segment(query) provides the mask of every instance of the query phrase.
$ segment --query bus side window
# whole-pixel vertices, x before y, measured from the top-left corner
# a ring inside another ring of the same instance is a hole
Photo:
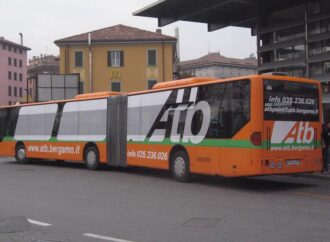
[[[217,83],[217,84],[201,86],[198,90],[198,101],[206,101],[210,105],[211,113],[209,128],[206,137],[209,138],[220,138],[222,134],[223,130],[223,122],[222,117],[220,114],[220,107],[223,100],[225,89],[225,83]],[[203,114],[196,112],[193,123],[194,125],[192,130],[196,132],[200,130],[202,124],[203,118]]]
[[[221,117],[219,121],[221,124],[220,134],[220,138],[230,138],[231,136],[231,130],[232,122],[231,124],[232,117],[231,92],[232,84],[230,83],[226,83],[225,91],[221,98],[221,101],[219,105],[219,112],[221,111],[220,117]]]
[[[210,138],[231,138],[246,124],[249,119],[250,105],[250,89],[249,80],[243,80],[241,81],[236,81],[218,84],[209,89],[210,96],[209,101],[212,110],[211,117],[212,115],[210,127],[207,137]]]
[[[7,114],[7,110],[5,109],[1,109],[0,112],[0,142],[2,141],[5,136],[6,119]]]
[[[15,108],[10,108],[8,114],[6,118],[6,136],[13,137],[14,137],[17,123],[19,112],[20,108],[18,107],[13,107]]]
[[[247,123],[250,118],[250,80],[239,80],[229,82],[207,85],[199,87],[198,92],[197,102],[205,101],[210,105],[211,111],[211,116],[209,128],[206,137],[212,139],[216,139],[231,138]],[[200,128],[203,118],[202,114],[195,113],[192,131],[197,132]]]
[[[250,88],[249,81],[246,80],[244,81],[235,82],[231,90],[231,102],[232,100],[231,107],[232,118],[231,123],[231,134],[233,135],[240,129],[249,121],[250,117]]]

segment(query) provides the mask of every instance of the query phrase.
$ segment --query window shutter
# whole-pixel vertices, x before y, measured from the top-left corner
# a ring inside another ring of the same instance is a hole
[[[75,54],[75,60],[74,64],[75,62],[75,67],[83,67],[83,52],[81,51],[76,51]]]
[[[120,51],[120,66],[124,66],[124,51]]]
[[[111,51],[108,51],[107,54],[107,66],[110,67],[111,65]]]

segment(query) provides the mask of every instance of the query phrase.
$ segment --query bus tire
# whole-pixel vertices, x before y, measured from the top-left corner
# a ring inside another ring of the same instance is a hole
[[[171,172],[174,179],[180,182],[189,182],[191,178],[190,169],[190,164],[188,154],[184,151],[179,151],[175,152],[171,159]]]
[[[98,170],[100,166],[99,159],[99,152],[96,146],[91,146],[87,148],[85,152],[85,159],[84,157],[85,164],[87,169],[94,170]]]
[[[16,161],[20,164],[27,164],[29,160],[26,158],[26,154],[25,147],[23,144],[18,144],[15,151],[15,155]]]

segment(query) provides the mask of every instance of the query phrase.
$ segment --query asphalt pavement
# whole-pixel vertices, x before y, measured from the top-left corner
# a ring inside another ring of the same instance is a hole
[[[71,242],[100,241],[133,242],[230,241],[291,241],[329,241],[330,233],[330,180],[308,176],[274,176],[230,179],[226,178],[197,176],[192,183],[179,183],[173,180],[167,172],[137,168],[121,169],[108,168],[96,172],[87,170],[81,165],[77,164],[46,162],[41,161],[27,165],[19,165],[11,159],[0,159],[0,242],[42,242],[46,241]]]

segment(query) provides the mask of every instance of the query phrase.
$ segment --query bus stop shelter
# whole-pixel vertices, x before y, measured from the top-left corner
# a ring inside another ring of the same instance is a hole
[[[180,20],[193,22],[204,23],[208,24],[208,31],[212,31],[230,26],[245,27],[254,29],[256,25],[259,13],[263,13],[279,11],[285,9],[307,2],[306,0],[227,0],[193,0],[195,1],[187,0],[160,0],[144,8],[133,13],[136,16],[153,17],[158,19],[158,23],[159,27],[162,27]]]

